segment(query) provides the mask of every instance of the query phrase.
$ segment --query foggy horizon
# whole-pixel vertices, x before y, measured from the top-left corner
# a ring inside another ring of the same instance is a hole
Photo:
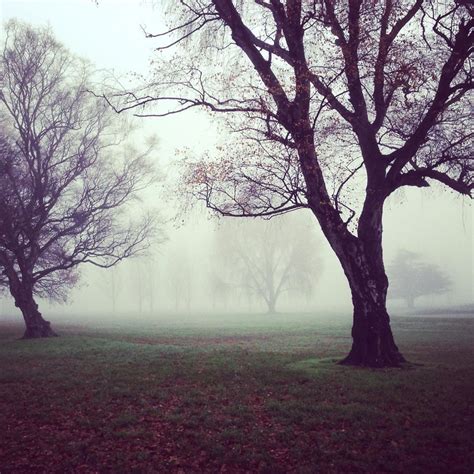
[[[201,205],[183,213],[177,195],[180,191],[177,184],[179,156],[192,149],[191,155],[209,150],[217,143],[226,142],[226,136],[219,136],[218,125],[202,112],[191,111],[177,116],[160,119],[133,119],[142,137],[155,135],[159,143],[156,166],[163,179],[152,188],[142,193],[143,204],[160,212],[168,222],[161,226],[168,240],[151,248],[148,256],[138,256],[118,264],[115,269],[103,270],[84,265],[80,282],[70,295],[70,304],[58,305],[40,301],[46,314],[110,313],[112,309],[107,290],[108,272],[115,272],[121,279],[117,313],[122,315],[136,313],[142,316],[155,313],[218,312],[265,312],[265,306],[255,298],[249,302],[243,302],[243,297],[235,287],[231,307],[212,304],[209,292],[209,280],[215,243],[216,227],[228,218],[217,218]],[[422,306],[455,306],[473,304],[474,297],[473,209],[471,203],[461,197],[452,196],[437,185],[427,190],[409,189],[396,193],[388,200],[384,216],[384,255],[387,266],[399,250],[408,250],[419,254],[421,259],[442,268],[453,281],[451,290],[445,294],[420,296],[416,304]],[[99,69],[106,69],[121,77],[131,72],[146,74],[153,47],[152,42],[146,39],[140,27],[146,25],[156,8],[146,1],[136,5],[120,1],[118,21],[112,25],[107,21],[116,4],[112,1],[84,2],[79,0],[68,2],[40,1],[36,2],[3,0],[1,14],[2,23],[14,17],[37,26],[49,24],[55,36],[72,52],[90,61]],[[322,266],[308,302],[296,295],[285,295],[278,304],[278,311],[313,312],[316,319],[323,310],[345,312],[350,321],[351,296],[341,268],[320,230],[315,218],[307,211],[295,211],[303,214],[306,221],[313,224]],[[192,287],[191,307],[176,307],[169,277],[173,262],[179,257]],[[134,282],[139,267],[148,261],[153,261],[152,279],[155,293],[151,310],[149,301],[144,301],[140,314]],[[1,314],[18,313],[8,295],[2,298]],[[398,299],[388,301],[394,311],[403,310],[405,304]],[[72,25],[65,20],[71,14],[78,20]],[[88,34],[84,37],[82,25],[87,20]]]

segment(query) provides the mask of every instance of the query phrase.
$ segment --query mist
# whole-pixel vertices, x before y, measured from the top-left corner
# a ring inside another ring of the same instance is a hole
[[[227,265],[216,256],[217,238],[226,222],[235,225],[235,219],[212,217],[207,209],[197,208],[178,220],[174,219],[166,227],[166,241],[152,246],[146,254],[125,261],[110,269],[100,269],[86,265],[82,271],[81,283],[72,292],[67,304],[51,304],[41,300],[41,306],[58,320],[80,320],[82,314],[103,320],[126,319],[157,320],[171,318],[173,314],[194,322],[210,320],[217,321],[219,315],[238,313],[255,313],[269,319],[265,302],[256,295],[249,295],[237,284],[231,285],[224,299],[214,299],[212,292],[212,273],[216,265],[222,267]],[[416,252],[421,260],[432,263],[443,269],[452,281],[450,290],[441,294],[426,294],[417,299],[417,309],[466,306],[473,304],[473,280],[472,211],[468,202],[448,195],[437,195],[434,190],[431,197],[424,192],[415,192],[393,198],[384,220],[385,235],[384,248],[386,262],[390,263],[400,249]],[[338,314],[349,322],[351,315],[351,301],[350,292],[341,269],[312,215],[306,211],[299,211],[293,215],[312,229],[315,237],[315,251],[318,256],[315,272],[316,280],[309,296],[304,297],[298,294],[284,294],[278,304],[277,311],[281,313],[305,313],[316,319],[327,320]],[[2,298],[1,316],[18,317],[16,308],[8,298]],[[406,312],[406,303],[399,298],[389,300],[389,306],[395,314]],[[245,233],[247,228],[255,224],[264,226],[269,221],[253,220],[239,222],[240,232]],[[285,225],[278,228],[285,240]],[[440,212],[445,216],[442,225],[439,221]]]
[[[226,140],[219,133],[219,125],[200,112],[189,112],[179,116],[160,119],[135,119],[139,137],[155,136],[159,141],[158,168],[163,178],[159,184],[144,193],[143,202],[163,215],[162,234],[167,236],[163,242],[153,243],[146,253],[124,261],[110,269],[101,269],[88,265],[82,266],[80,284],[72,291],[66,304],[51,304],[46,300],[41,302],[41,307],[55,318],[69,319],[84,314],[107,319],[128,318],[154,319],[174,314],[193,319],[205,319],[207,314],[244,313],[266,314],[265,301],[235,283],[238,278],[238,265],[234,271],[223,299],[212,296],[212,277],[215,268],[226,266],[216,251],[219,231],[232,218],[219,217],[198,204],[184,212],[178,184],[180,167],[175,165],[180,156],[190,150],[201,153]],[[469,200],[445,192],[438,185],[429,190],[410,189],[395,193],[388,201],[384,216],[384,259],[389,265],[399,250],[415,252],[419,259],[442,268],[452,283],[448,291],[417,297],[417,308],[471,305],[474,301],[473,276],[473,210]],[[60,41],[73,51],[120,78],[131,71],[145,74],[153,45],[145,40],[141,28],[156,11],[152,3],[135,4],[124,2],[116,9],[116,2],[106,1],[100,3],[75,1],[65,3],[55,2],[3,1],[2,6],[2,21],[16,17],[37,25],[49,23]],[[320,318],[337,313],[350,319],[351,297],[343,272],[311,212],[303,210],[297,212],[299,220],[311,228],[317,260],[311,291],[305,296],[288,292],[279,298],[277,311],[282,313],[301,312]],[[3,296],[1,304],[1,317],[12,316],[17,312],[10,298]],[[400,298],[389,299],[389,307],[395,312],[403,312],[406,305]],[[240,222],[240,232],[245,233],[257,220],[263,227],[267,221],[250,219],[254,222]],[[277,230],[290,245],[292,237],[282,224]],[[71,16],[79,19],[73,26],[67,19]],[[82,26],[86,22],[88,33],[84,36]]]

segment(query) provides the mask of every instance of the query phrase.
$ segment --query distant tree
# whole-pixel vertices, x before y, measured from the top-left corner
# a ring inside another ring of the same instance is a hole
[[[250,294],[257,296],[265,302],[269,313],[276,313],[278,299],[285,293],[292,293],[307,296],[312,293],[316,281],[321,272],[321,263],[317,257],[318,245],[314,235],[301,220],[290,215],[270,220],[257,220],[243,223],[233,220],[223,221],[217,232],[217,264],[225,274],[222,278],[229,285],[242,288]]]
[[[147,294],[147,275],[145,274],[144,263],[139,260],[132,261],[129,268],[131,287],[133,291],[134,298],[136,299],[138,313],[142,314],[145,301]]]
[[[119,265],[114,265],[113,267],[105,269],[101,274],[102,278],[101,285],[107,298],[108,298],[111,304],[111,309],[113,314],[115,314],[117,310],[117,303],[121,292],[123,288],[123,280]]]
[[[401,250],[387,269],[391,284],[389,288],[389,298],[401,298],[405,300],[408,307],[412,309],[415,305],[415,299],[425,295],[442,294],[450,291],[452,283],[448,276],[437,265],[420,261],[420,255],[406,250]]]
[[[154,256],[148,256],[145,261],[143,265],[143,269],[145,277],[145,288],[146,298],[148,301],[148,305],[149,313],[153,314],[155,310],[155,306],[157,291],[157,277],[158,267],[156,259]]]
[[[152,251],[159,249],[159,245],[167,241],[167,235],[161,229],[157,229],[155,233],[153,241],[154,247],[149,249],[149,251],[140,258],[137,259],[137,269],[139,268],[143,276],[140,280],[143,282],[142,310],[143,308],[143,304],[148,303],[148,313],[153,314],[155,310],[155,305],[159,288],[158,284],[160,267],[159,262],[160,257],[159,254]]]
[[[176,249],[171,255],[170,259],[168,262],[166,274],[167,282],[174,302],[175,312],[184,309],[189,312],[190,311],[193,294],[193,276],[191,260],[188,253],[182,249]]]
[[[225,307],[223,308],[227,307],[228,301],[231,294],[232,286],[221,276],[222,268],[219,270],[215,270],[209,273],[209,286],[212,302],[212,306],[215,310],[219,302],[221,304]]]
[[[5,25],[6,38],[0,60],[2,87],[0,94],[0,116],[3,125],[0,136],[0,265],[3,283],[7,285],[16,305],[22,312],[26,327],[24,338],[56,336],[48,321],[43,319],[35,299],[39,296],[64,301],[69,291],[79,279],[78,264],[89,263],[103,267],[109,267],[145,248],[153,230],[153,219],[147,216],[135,221],[130,221],[125,212],[138,191],[150,183],[152,175],[147,158],[153,146],[141,153],[122,144],[126,136],[122,126],[104,104],[88,93],[90,78],[87,64],[72,55],[56,41],[48,29],[32,27],[13,21]]]
[[[473,142],[472,59],[474,44],[474,8],[472,0],[255,0],[191,0],[175,2],[164,1],[168,29],[147,34],[156,41],[157,49],[170,49],[169,53],[153,59],[153,75],[141,90],[111,92],[108,97],[118,111],[134,108],[137,115],[160,117],[199,107],[214,115],[221,114],[236,140],[216,152],[213,157],[194,162],[182,189],[194,188],[195,195],[219,214],[244,217],[277,215],[301,208],[310,208],[340,263],[351,291],[353,307],[352,349],[343,364],[369,366],[396,366],[405,361],[394,340],[386,305],[388,282],[384,266],[382,244],[384,204],[392,193],[404,186],[426,187],[435,182],[470,197],[474,188]]]

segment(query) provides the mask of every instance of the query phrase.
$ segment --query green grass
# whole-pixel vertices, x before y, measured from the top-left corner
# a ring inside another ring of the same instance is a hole
[[[63,337],[45,340],[21,341],[22,325],[0,323],[0,472],[220,472],[335,472],[472,473],[474,468],[474,319],[414,317],[395,319],[393,325],[399,347],[412,364],[402,369],[368,370],[343,367],[334,363],[350,349],[349,325],[340,321],[331,325],[296,315],[280,315],[272,320],[269,316],[239,317],[206,324],[172,323],[69,326],[54,326]]]

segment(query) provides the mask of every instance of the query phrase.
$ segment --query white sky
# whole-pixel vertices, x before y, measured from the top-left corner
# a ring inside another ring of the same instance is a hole
[[[138,0],[131,1],[113,0],[100,0],[98,5],[92,0],[1,0],[1,13],[4,21],[15,17],[34,24],[50,24],[57,38],[75,53],[89,59],[101,67],[113,69],[119,72],[125,72],[132,70],[138,72],[146,72],[149,54],[152,50],[152,44],[144,38],[140,25],[147,25],[152,17],[158,17],[151,3]]]
[[[142,26],[154,32],[163,30],[163,26],[155,0],[99,0],[98,4],[93,0],[0,0],[0,16],[2,23],[11,18],[17,18],[35,25],[50,25],[57,39],[74,53],[91,61],[97,68],[112,71],[119,78],[131,72],[147,75],[149,60],[153,52],[154,40],[145,38]],[[189,147],[202,147],[215,138],[215,132],[203,113],[190,112],[176,117],[166,118],[158,123],[153,120],[140,120],[140,126],[145,128],[146,133],[159,135],[160,148],[165,155],[174,154],[176,148]]]
[[[140,25],[148,26],[155,33],[163,29],[159,11],[153,5],[160,2],[149,0],[99,0],[98,6],[94,0],[0,0],[0,18],[2,22],[15,17],[35,25],[50,24],[57,38],[73,52],[90,60],[100,68],[114,70],[118,76],[132,71],[144,74],[148,71],[148,63],[154,42],[145,38]],[[473,275],[474,259],[474,248],[472,224],[474,209],[468,201],[450,194],[411,189],[406,191],[402,203],[399,196],[392,199],[387,208],[385,222],[385,254],[388,261],[400,247],[419,252],[434,262],[446,268],[457,282],[456,297],[463,301],[474,301]],[[146,119],[139,123],[158,136],[165,159],[172,161],[178,148],[204,149],[216,139],[216,132],[203,113],[188,113],[163,120]],[[329,252],[321,293],[330,293],[344,285],[342,276],[334,257]]]

